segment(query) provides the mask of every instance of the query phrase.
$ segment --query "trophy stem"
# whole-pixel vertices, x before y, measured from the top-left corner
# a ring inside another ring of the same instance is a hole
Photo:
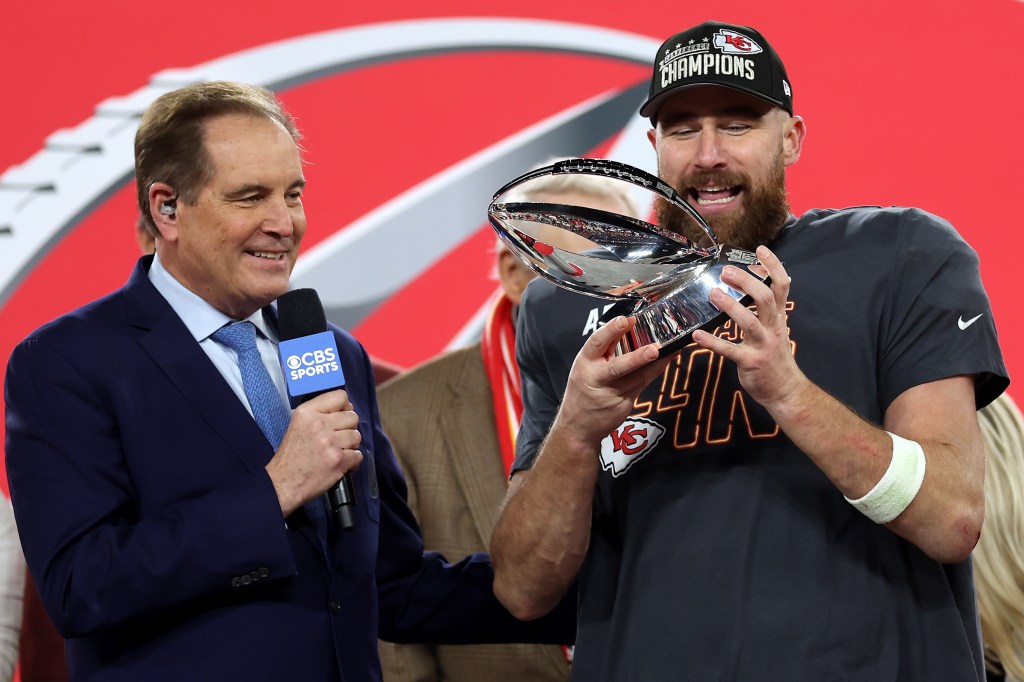
[[[617,344],[616,355],[627,353],[652,343],[660,344],[659,357],[665,357],[674,353],[691,343],[693,333],[699,329],[711,332],[728,319],[727,314],[720,311],[710,302],[711,290],[718,288],[743,305],[751,305],[752,298],[722,282],[721,277],[724,266],[731,264],[741,268],[747,265],[728,258],[724,252],[719,261],[711,265],[700,277],[685,284],[653,303],[641,304],[630,314],[636,317],[637,323],[629,333]],[[771,280],[765,279],[767,285]]]

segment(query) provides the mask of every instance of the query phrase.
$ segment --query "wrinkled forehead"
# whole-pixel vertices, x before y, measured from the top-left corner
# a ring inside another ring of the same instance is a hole
[[[302,163],[300,149],[285,127],[275,120],[265,117],[234,114],[229,114],[210,119],[205,123],[203,145],[215,176],[228,177],[246,175],[260,176],[270,173],[301,173]]]

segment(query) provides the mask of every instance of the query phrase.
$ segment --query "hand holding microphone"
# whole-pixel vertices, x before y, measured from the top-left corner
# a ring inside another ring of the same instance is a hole
[[[299,437],[313,442],[300,444],[318,458],[305,462],[297,461],[291,475],[303,481],[310,479],[315,483],[320,466],[335,467],[346,472],[355,465],[349,465],[350,458],[357,458],[355,464],[360,462],[358,420],[346,392],[336,390],[345,388],[345,379],[333,334],[327,328],[326,318],[318,295],[314,289],[297,289],[283,294],[278,301],[279,350],[290,397],[303,399],[305,403],[293,413],[293,422],[278,452],[290,448]],[[349,475],[345,472],[326,492],[338,527],[346,529],[355,525],[355,494]],[[325,458],[317,450],[325,446],[328,451]]]

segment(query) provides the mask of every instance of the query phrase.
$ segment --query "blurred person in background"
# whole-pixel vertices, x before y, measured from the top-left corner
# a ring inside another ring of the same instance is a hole
[[[974,572],[989,681],[1024,682],[1024,420],[1018,407],[1008,394],[1004,394],[978,412],[987,455],[985,483],[986,516],[980,540],[974,551]]]
[[[26,570],[25,562],[20,543],[10,500],[0,493],[0,682],[10,682],[18,659]]]
[[[381,386],[378,396],[382,422],[409,487],[409,503],[421,526],[426,548],[451,556],[486,550],[506,489],[522,407],[518,366],[515,362],[515,326],[521,294],[535,274],[499,241],[496,252],[496,268],[500,286],[490,304],[481,342],[442,355]],[[380,650],[385,682],[476,682],[562,681],[568,679],[570,651],[567,647],[523,644],[446,646],[398,645],[382,642]],[[640,218],[625,183],[600,176],[562,175],[542,177],[512,190],[505,200],[579,205]],[[565,250],[580,252],[596,247],[593,242],[549,226],[541,226],[542,240]]]

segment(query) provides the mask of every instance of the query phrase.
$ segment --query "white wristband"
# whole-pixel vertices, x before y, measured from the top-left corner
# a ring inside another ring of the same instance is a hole
[[[855,500],[844,498],[859,511],[876,523],[883,524],[888,523],[903,513],[916,496],[922,484],[926,466],[925,454],[919,443],[887,432],[893,442],[893,448],[891,460],[887,470],[875,486],[861,498]]]

